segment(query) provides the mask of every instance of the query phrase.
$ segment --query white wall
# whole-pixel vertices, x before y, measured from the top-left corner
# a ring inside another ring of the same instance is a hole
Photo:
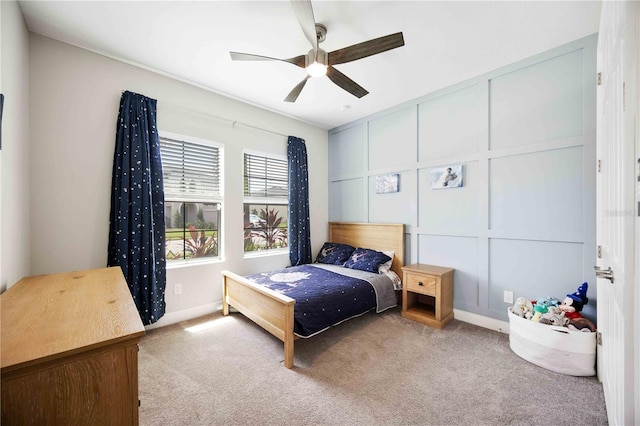
[[[407,232],[407,261],[454,267],[454,306],[457,317],[470,314],[506,322],[508,305],[503,299],[504,290],[531,299],[553,296],[561,301],[584,281],[589,281],[589,303],[582,313],[594,321],[596,304],[595,258],[595,50],[597,37],[594,35],[537,55],[330,131],[330,220],[351,220],[405,223]],[[430,183],[431,171],[455,164],[463,165],[463,188],[432,189]],[[400,175],[400,191],[392,194],[375,194],[375,177],[388,172]]]
[[[28,33],[18,4],[14,1],[1,1],[0,6],[1,15],[0,84],[0,92],[5,95],[2,123],[2,148],[0,160],[0,293],[23,277],[30,275],[30,268],[29,177],[29,77]]]
[[[107,254],[111,178],[117,114],[122,90],[130,90],[158,100],[158,126],[160,130],[216,141],[224,144],[225,172],[223,222],[223,241],[224,259],[219,262],[193,266],[169,267],[166,297],[167,313],[159,325],[217,309],[221,301],[221,270],[227,269],[243,274],[287,266],[289,262],[287,254],[247,259],[243,259],[242,150],[246,148],[286,156],[286,138],[219,120],[216,115],[285,135],[295,135],[306,140],[309,160],[312,245],[315,253],[326,239],[328,214],[327,164],[328,152],[328,134],[325,130],[221,96],[158,74],[34,34],[30,34],[31,86],[31,176],[32,273],[37,274],[106,266]],[[172,294],[174,283],[182,283],[182,295]]]

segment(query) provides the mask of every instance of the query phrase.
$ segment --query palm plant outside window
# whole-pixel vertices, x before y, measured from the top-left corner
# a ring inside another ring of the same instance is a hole
[[[288,172],[286,159],[264,154],[250,153],[244,153],[244,249],[245,253],[282,249],[288,247]]]
[[[161,133],[160,138],[165,195],[165,214],[166,234],[165,252],[167,260],[184,260],[198,258],[218,258],[220,254],[220,233],[222,198],[222,146],[208,141],[177,135]]]

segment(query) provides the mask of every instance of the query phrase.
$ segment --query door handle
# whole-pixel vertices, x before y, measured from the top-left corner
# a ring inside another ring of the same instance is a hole
[[[613,271],[610,266],[607,269],[603,270],[598,266],[594,266],[595,271],[598,278],[602,278],[610,280],[611,283],[614,283],[614,276]]]

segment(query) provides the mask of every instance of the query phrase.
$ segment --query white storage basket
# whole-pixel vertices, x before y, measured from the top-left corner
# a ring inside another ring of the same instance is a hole
[[[508,307],[508,313],[510,325],[510,346],[512,351],[527,361],[552,371],[573,376],[592,376],[596,374],[595,368],[596,352],[596,333],[571,330],[565,327],[546,325],[522,318],[512,313]]]

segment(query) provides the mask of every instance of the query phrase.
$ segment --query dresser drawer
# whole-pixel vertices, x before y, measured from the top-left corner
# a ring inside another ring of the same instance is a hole
[[[436,295],[437,277],[428,275],[419,274],[415,274],[410,272],[405,272],[405,283],[408,291],[414,292],[422,294],[434,296]]]

